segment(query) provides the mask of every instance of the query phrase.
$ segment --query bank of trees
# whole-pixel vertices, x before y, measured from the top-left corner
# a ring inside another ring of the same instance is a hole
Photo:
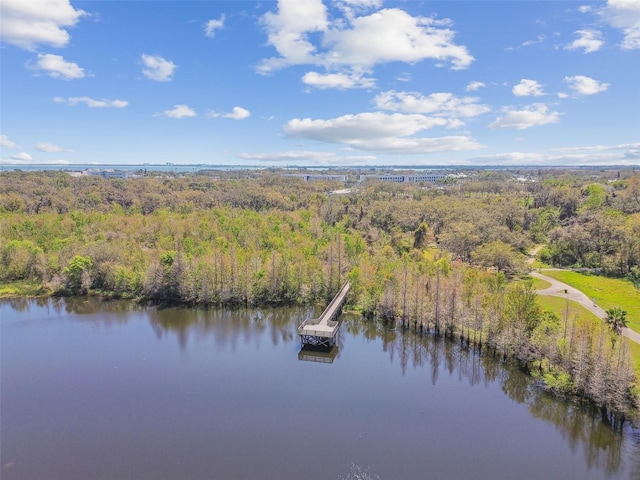
[[[269,174],[246,174],[241,178],[217,176],[153,177],[112,180],[93,177],[74,178],[62,173],[33,173],[12,172],[0,174],[0,282],[27,280],[44,284],[55,293],[75,295],[88,293],[194,305],[255,305],[309,303],[329,299],[347,278],[353,285],[350,303],[366,316],[391,319],[419,331],[460,338],[507,358],[515,358],[534,371],[552,391],[587,396],[609,410],[620,411],[633,403],[633,375],[625,345],[607,327],[558,318],[539,310],[531,284],[508,281],[527,269],[523,253],[534,243],[549,239],[547,254],[551,262],[589,262],[622,275],[638,269],[640,230],[636,236],[635,176],[620,180],[609,188],[591,187],[592,178],[581,181],[564,179],[522,183],[513,182],[504,174],[489,175],[441,190],[415,185],[364,184],[349,196],[330,196],[326,193],[339,185],[311,182]],[[586,225],[600,230],[575,233]]]

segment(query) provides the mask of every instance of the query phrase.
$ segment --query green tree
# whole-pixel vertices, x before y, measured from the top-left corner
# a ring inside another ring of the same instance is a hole
[[[67,267],[64,268],[62,272],[66,279],[65,286],[72,294],[86,294],[91,286],[91,279],[90,272],[93,266],[93,262],[89,256],[75,255],[69,262]]]
[[[523,270],[524,266],[524,261],[518,253],[509,245],[499,240],[481,245],[472,252],[471,256],[474,261],[481,266],[486,268],[493,267],[506,274],[514,274]]]

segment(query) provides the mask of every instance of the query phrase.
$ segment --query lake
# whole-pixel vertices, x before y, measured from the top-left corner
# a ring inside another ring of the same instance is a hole
[[[418,335],[381,323],[344,315],[338,345],[331,352],[302,350],[295,327],[307,317],[317,315],[321,309],[287,308],[256,310],[206,310],[142,307],[130,302],[78,298],[0,301],[1,419],[2,475],[3,480],[280,479],[340,480],[353,479],[640,479],[640,432],[627,426],[618,434],[601,422],[598,412],[553,398],[539,390],[517,367],[454,342]]]

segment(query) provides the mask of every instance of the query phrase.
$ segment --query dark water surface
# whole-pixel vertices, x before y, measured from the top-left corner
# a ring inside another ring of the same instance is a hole
[[[314,312],[305,308],[243,311],[141,308],[131,303],[78,300],[16,300],[0,302],[1,342],[1,476],[3,480],[184,479],[464,479],[640,479],[640,433],[628,427],[621,435],[613,432],[588,410],[549,397],[533,387],[529,378],[513,367],[470,352],[456,344],[408,335],[379,323],[348,318],[343,322],[339,347],[325,356],[301,351],[295,326]]]

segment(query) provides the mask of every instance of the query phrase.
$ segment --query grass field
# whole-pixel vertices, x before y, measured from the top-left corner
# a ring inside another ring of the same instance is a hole
[[[554,278],[582,291],[586,295],[590,298],[595,298],[596,303],[601,307],[606,310],[613,307],[619,307],[627,312],[628,326],[635,331],[640,332],[640,292],[635,288],[631,282],[621,279],[616,279],[593,275],[587,275],[572,271],[556,270],[544,270],[540,272],[547,276]]]
[[[523,280],[531,280],[533,283],[534,288],[537,290],[541,290],[546,289],[552,286],[551,283],[541,279],[527,275],[523,276]]]
[[[17,281],[19,282],[4,283],[0,285],[0,297],[15,297],[20,296],[31,297],[44,295],[48,293],[42,286],[41,284],[28,281]]]
[[[576,302],[559,297],[539,295],[538,302],[543,309],[556,313],[562,320],[568,307],[569,318],[574,319],[582,318],[588,320],[602,322],[597,316]],[[636,378],[640,378],[640,345],[632,341],[625,339],[628,343],[633,361],[636,374]]]
[[[634,367],[636,374],[636,379],[640,379],[640,344],[627,340],[628,344],[630,348],[631,355],[634,363]]]
[[[543,309],[551,311],[557,314],[560,319],[564,319],[565,312],[568,307],[568,314],[570,319],[577,319],[581,318],[593,321],[602,322],[597,316],[581,305],[574,301],[559,297],[543,295],[538,295],[538,302]]]

